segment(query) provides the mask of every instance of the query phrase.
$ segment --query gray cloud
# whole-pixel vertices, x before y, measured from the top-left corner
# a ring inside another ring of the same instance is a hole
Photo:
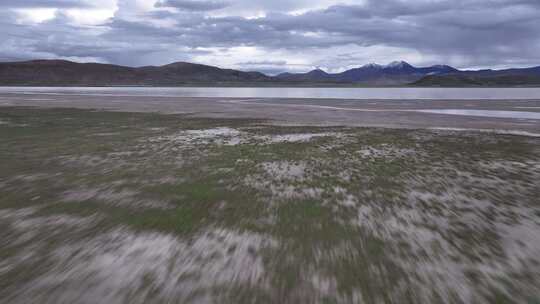
[[[2,0],[0,3],[0,8],[82,8],[89,7],[93,6],[90,1],[72,0],[11,0]]]
[[[256,47],[263,58],[240,58],[233,64],[246,69],[258,68],[276,71],[292,67],[292,58],[309,59],[312,66],[322,66],[333,69],[370,62],[370,48],[393,49],[382,63],[392,61],[396,53],[414,58],[417,64],[447,63],[463,67],[484,67],[512,65],[525,66],[540,65],[540,0],[446,0],[436,1],[370,0],[362,5],[350,5],[342,4],[317,8],[323,2],[312,1],[312,10],[305,1],[256,1],[258,6],[245,0],[230,1],[227,6],[223,1],[163,0],[158,2],[153,10],[130,13],[130,18],[118,11],[113,18],[98,26],[91,27],[80,25],[60,13],[54,20],[37,25],[20,25],[11,18],[4,21],[0,37],[5,39],[0,44],[0,58],[10,58],[19,49],[30,57],[47,54],[51,57],[82,58],[97,58],[102,61],[132,65],[160,64],[176,60],[189,60],[217,53],[209,64],[221,65],[220,60],[231,65],[229,50],[239,47]],[[233,13],[232,9],[242,4],[255,10],[266,7],[265,14],[257,18],[246,18]],[[53,8],[56,3],[84,3],[75,1],[40,1]],[[290,58],[275,58],[264,56],[277,52]],[[289,12],[301,7],[306,12],[293,14]],[[209,13],[216,10],[227,12],[216,16]],[[11,7],[4,2],[1,6],[19,8],[14,3]]]
[[[268,60],[265,60],[261,61],[251,61],[243,62],[239,63],[239,64],[247,66],[283,66],[287,65],[287,61],[283,60],[270,61]]]
[[[161,0],[156,3],[155,7],[159,8],[164,7],[169,7],[181,9],[185,10],[198,11],[209,11],[222,9],[230,5],[225,2],[218,1],[200,0]]]

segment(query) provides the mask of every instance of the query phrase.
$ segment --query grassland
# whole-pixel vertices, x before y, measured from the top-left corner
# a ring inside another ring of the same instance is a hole
[[[184,115],[108,112],[86,110],[1,107],[0,112],[0,303],[97,303],[161,303],[540,303],[540,138],[468,132],[339,127],[274,126],[268,121],[237,119],[207,119]]]

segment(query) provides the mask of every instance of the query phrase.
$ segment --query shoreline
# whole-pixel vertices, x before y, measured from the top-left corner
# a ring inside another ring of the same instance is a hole
[[[525,132],[533,134],[540,134],[540,119],[532,118],[489,117],[490,113],[528,114],[533,117],[540,114],[540,100],[428,100],[424,99],[412,100],[352,100],[292,98],[212,98],[198,97],[91,95],[82,94],[56,95],[36,93],[0,93],[0,106],[25,106],[49,108],[75,108],[127,112],[151,112],[167,114],[188,114],[195,117],[214,118],[243,118],[267,120],[275,124],[291,124],[311,126],[335,126],[380,127],[403,129],[434,129],[501,130],[505,132]],[[475,116],[444,114],[445,111],[472,113],[480,112],[482,116]]]

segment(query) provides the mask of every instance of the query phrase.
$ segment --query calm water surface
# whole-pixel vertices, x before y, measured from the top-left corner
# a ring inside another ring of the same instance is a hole
[[[429,113],[440,114],[453,115],[470,116],[487,117],[502,118],[506,118],[529,119],[540,120],[540,112],[509,111],[485,110],[474,110],[452,109],[429,109],[427,110],[414,110],[417,112]]]
[[[135,96],[198,97],[239,98],[313,98],[336,99],[452,99],[456,100],[471,99],[540,99],[540,88],[273,88],[253,88],[191,87],[169,88],[140,87],[23,87],[0,87],[0,93],[19,93],[24,94],[41,93],[59,95],[71,95],[69,94],[100,96]]]

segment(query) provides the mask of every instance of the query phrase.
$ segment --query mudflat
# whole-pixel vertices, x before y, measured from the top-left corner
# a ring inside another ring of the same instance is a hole
[[[507,131],[521,131],[540,134],[540,99],[536,100],[363,100],[279,98],[266,99],[210,98],[191,98],[187,97],[100,95],[94,96],[87,94],[80,95],[74,94],[65,95],[49,94],[18,94],[2,93],[0,97],[0,106],[26,106],[101,109],[105,110],[187,114],[196,117],[221,118],[241,118],[270,120],[274,124],[289,124],[342,126],[370,126],[400,128],[439,128],[472,129]],[[454,116],[447,113],[429,113],[433,110],[454,110]],[[520,113],[525,113],[521,118]]]

